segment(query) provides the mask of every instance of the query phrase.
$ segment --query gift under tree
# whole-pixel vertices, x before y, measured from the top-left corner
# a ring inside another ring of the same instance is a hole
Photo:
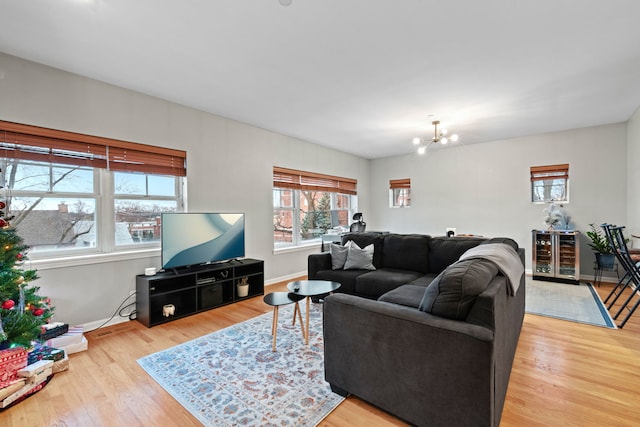
[[[39,287],[30,284],[38,278],[36,270],[26,270],[22,268],[24,262],[27,258],[26,254],[27,246],[14,228],[6,227],[0,229],[0,348],[19,346],[29,348],[41,333],[41,327],[51,318],[53,311],[49,299],[38,295]]]

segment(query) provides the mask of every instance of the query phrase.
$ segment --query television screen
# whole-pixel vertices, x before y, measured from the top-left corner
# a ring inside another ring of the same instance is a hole
[[[162,213],[162,220],[161,245],[162,265],[163,269],[175,268],[228,260],[245,256],[244,227],[244,213]]]

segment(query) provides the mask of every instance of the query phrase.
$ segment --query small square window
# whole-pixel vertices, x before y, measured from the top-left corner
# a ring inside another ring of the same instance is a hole
[[[531,201],[535,203],[545,203],[554,201],[559,202],[568,202],[568,192],[569,164],[559,164],[561,165],[540,166],[530,167],[531,191]]]
[[[402,208],[411,206],[411,187],[410,178],[404,179],[390,180],[390,187],[389,191],[390,203],[390,207],[395,208],[397,207]]]

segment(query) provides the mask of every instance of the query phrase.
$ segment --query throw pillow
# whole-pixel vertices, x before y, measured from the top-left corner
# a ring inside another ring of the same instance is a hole
[[[352,269],[356,269],[375,270],[373,263],[374,245],[371,244],[362,249],[354,242],[352,242],[348,249],[347,258],[344,267],[345,270]]]
[[[334,270],[340,270],[344,268],[345,263],[347,259],[348,250],[350,245],[343,246],[336,244],[331,244],[330,249],[332,268]]]
[[[426,289],[419,307],[420,310],[441,317],[458,320],[465,320],[475,301],[476,297],[486,289],[491,281],[498,273],[498,268],[490,261],[482,259],[465,259],[449,266],[436,277]]]

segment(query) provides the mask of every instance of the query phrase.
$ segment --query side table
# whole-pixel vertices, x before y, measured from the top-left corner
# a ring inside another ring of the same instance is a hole
[[[300,322],[303,338],[305,338],[305,330],[301,315],[300,308],[298,302],[305,297],[291,293],[285,292],[276,292],[267,294],[263,297],[263,301],[267,304],[274,307],[272,326],[272,334],[273,338],[272,345],[272,352],[276,351],[277,330],[278,316],[278,312],[279,306],[291,304],[295,304],[292,324],[295,325],[296,315],[297,314]]]
[[[305,329],[305,345],[308,345],[309,335],[309,323],[310,303],[311,297],[330,293],[338,289],[342,285],[338,282],[320,280],[301,280],[299,281],[294,281],[287,284],[287,289],[296,295],[306,298],[306,323],[304,327]]]

